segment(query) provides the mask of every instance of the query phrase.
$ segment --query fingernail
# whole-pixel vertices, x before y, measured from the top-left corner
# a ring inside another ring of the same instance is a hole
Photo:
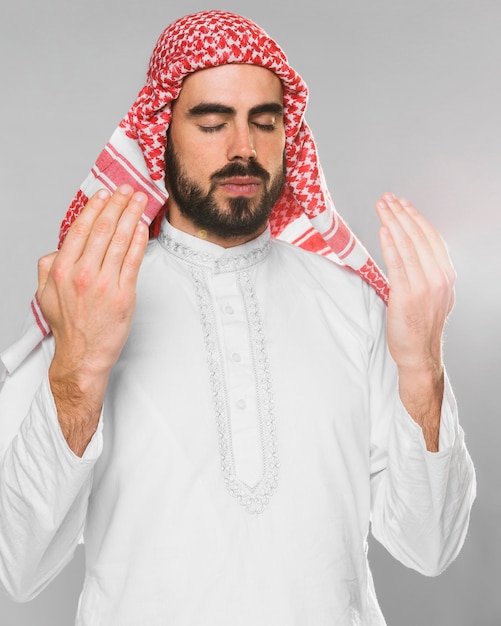
[[[395,200],[395,196],[394,194],[390,192],[387,192],[383,194],[383,198],[388,201],[390,201],[390,202]]]
[[[97,193],[97,195],[99,198],[104,200],[105,199],[109,198],[109,192],[105,189],[100,189]]]
[[[128,184],[122,184],[117,187],[117,191],[123,195],[128,195],[133,191],[132,187]]]
[[[387,209],[388,207],[385,201],[381,200],[380,200],[376,202],[376,207],[379,209]]]
[[[142,192],[136,192],[134,195],[134,199],[138,202],[143,202],[148,199],[147,198],[146,194]]]

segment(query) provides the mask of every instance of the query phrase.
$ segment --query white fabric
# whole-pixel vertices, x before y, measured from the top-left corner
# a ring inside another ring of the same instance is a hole
[[[371,519],[373,532],[397,559],[423,573],[436,575],[454,559],[463,542],[475,489],[473,468],[463,441],[449,384],[444,401],[439,454],[427,453],[420,429],[404,411],[396,391],[396,372],[385,346],[383,303],[363,281],[321,257],[263,235],[248,244],[227,250],[177,231],[166,223],[158,240],[151,241],[140,273],[137,308],[130,337],[112,374],[99,429],[83,459],[74,457],[61,436],[46,374],[53,348],[49,338],[6,381],[0,396],[0,436],[2,460],[0,487],[0,581],[9,593],[28,600],[50,580],[69,559],[85,527],[86,577],[76,624],[84,626],[379,626],[385,623],[376,601],[366,553],[366,539]]]

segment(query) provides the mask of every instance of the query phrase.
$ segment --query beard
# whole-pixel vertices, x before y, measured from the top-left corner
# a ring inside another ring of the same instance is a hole
[[[260,164],[252,160],[244,162],[234,161],[212,174],[210,178],[210,187],[207,193],[193,180],[185,172],[175,151],[172,141],[168,141],[165,155],[166,167],[166,179],[169,184],[169,191],[183,216],[189,219],[195,226],[221,238],[234,238],[251,235],[262,229],[268,221],[274,206],[281,194],[285,183],[285,158],[280,172],[273,178]],[[215,197],[218,184],[226,179],[240,176],[249,176],[261,179],[263,191],[259,198],[235,197],[226,199],[226,207],[221,205]]]

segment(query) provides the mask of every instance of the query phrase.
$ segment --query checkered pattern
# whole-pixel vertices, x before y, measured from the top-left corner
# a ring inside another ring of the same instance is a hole
[[[152,235],[158,232],[158,224],[168,205],[164,183],[166,134],[171,118],[171,103],[178,97],[184,78],[195,71],[230,63],[255,64],[272,70],[283,82],[286,137],[286,186],[271,215],[270,222],[272,235],[323,255],[352,268],[374,287],[383,300],[387,301],[388,287],[385,277],[335,210],[323,177],[313,136],[304,119],[308,90],[302,78],[290,67],[282,50],[262,29],[246,18],[223,11],[207,11],[181,18],[172,24],[161,34],[151,57],[146,82],[133,105],[101,154],[89,176],[84,182],[70,206],[60,228],[60,243],[90,195],[103,185],[112,191],[121,183],[128,182],[147,193],[149,198],[145,219],[151,226]]]
[[[386,303],[388,296],[388,285],[384,276],[335,210],[322,174],[313,137],[304,119],[308,93],[304,82],[288,64],[285,55],[266,33],[247,19],[227,12],[209,11],[185,17],[170,25],[159,38],[151,59],[146,83],[129,112],[117,128],[74,197],[60,228],[60,246],[69,229],[91,195],[103,187],[113,191],[119,184],[128,183],[147,194],[148,202],[143,218],[150,226],[153,237],[158,231],[159,223],[168,207],[168,199],[164,184],[164,159],[167,131],[171,116],[171,103],[179,95],[183,79],[194,71],[228,63],[248,63],[266,67],[275,73],[283,82],[286,135],[286,184],[270,218],[271,231],[274,236],[329,258],[352,269],[371,285]],[[50,331],[36,296],[32,302],[33,322],[15,344],[1,354],[1,359],[10,374],[15,370]]]

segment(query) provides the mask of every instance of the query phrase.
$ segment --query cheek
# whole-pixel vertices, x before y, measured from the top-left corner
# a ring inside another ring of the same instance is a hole
[[[262,147],[264,158],[268,171],[273,174],[276,174],[282,171],[284,160],[285,140],[285,136],[282,138],[275,138],[265,143]]]
[[[283,151],[276,154],[271,161],[268,169],[271,174],[274,177],[282,173],[284,166],[284,153]]]
[[[217,145],[215,141],[199,141],[193,141],[188,144],[185,151],[186,157],[185,162],[189,164],[190,172],[207,180],[214,172],[226,163],[221,162],[221,147]]]
[[[216,168],[214,165],[216,162],[212,151],[200,141],[185,141],[183,145],[182,151],[178,151],[178,157],[182,164],[185,175],[204,189],[208,188],[210,176]]]

